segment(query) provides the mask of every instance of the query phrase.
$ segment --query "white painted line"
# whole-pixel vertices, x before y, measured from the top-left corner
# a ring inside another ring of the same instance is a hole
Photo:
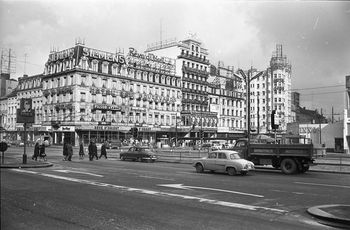
[[[157,179],[170,181],[174,181],[174,179],[168,178],[157,177],[151,176],[145,176],[141,175],[138,177],[144,178]]]
[[[281,214],[288,213],[288,211],[280,209],[271,208],[259,206],[249,205],[237,203],[223,201],[203,198],[199,197],[177,194],[151,190],[135,188],[111,184],[80,179],[72,178],[50,174],[43,173],[18,169],[11,169],[16,172],[34,174],[47,177],[79,183],[102,187],[107,187],[119,190],[131,192],[135,192],[143,194],[147,194],[155,196],[164,196],[168,197],[179,198],[187,200],[192,200],[197,201],[201,203],[205,203],[209,204],[222,206],[226,207],[237,208],[248,210],[255,211],[263,210],[268,211],[279,213]]]
[[[291,193],[299,195],[303,195],[305,193],[299,192],[295,192],[280,190],[270,190],[276,192],[290,193]]]
[[[66,170],[52,170],[55,171],[65,173],[69,173],[84,174],[98,177],[103,177],[102,175],[96,174],[85,172],[80,171]]]
[[[293,182],[297,184],[311,185],[320,186],[332,187],[345,188],[349,188],[350,190],[350,186],[337,185],[327,184],[310,183],[303,182]]]
[[[257,197],[262,198],[265,196],[255,194],[239,192],[237,191],[227,190],[212,188],[203,187],[191,186],[186,186],[182,184],[158,184],[158,186],[168,187],[180,189],[193,189],[208,190],[222,192],[237,194],[243,195]]]

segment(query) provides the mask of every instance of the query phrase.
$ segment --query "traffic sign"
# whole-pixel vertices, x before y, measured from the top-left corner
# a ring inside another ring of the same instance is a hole
[[[1,143],[0,141],[0,151],[4,152],[5,151],[7,150],[8,146],[6,142],[2,141]]]

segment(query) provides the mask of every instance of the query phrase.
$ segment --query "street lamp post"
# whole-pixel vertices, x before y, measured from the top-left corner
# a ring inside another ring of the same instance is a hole
[[[252,67],[251,65],[250,72],[249,74],[248,72],[248,77],[242,69],[239,69],[238,71],[245,81],[246,82],[247,90],[246,104],[247,108],[247,140],[248,138],[247,147],[247,151],[249,155],[250,151],[250,134],[251,130],[250,117],[250,82],[255,79],[262,75],[266,71],[261,71],[256,74],[253,77],[252,74]],[[235,74],[235,76],[239,77],[239,76]]]

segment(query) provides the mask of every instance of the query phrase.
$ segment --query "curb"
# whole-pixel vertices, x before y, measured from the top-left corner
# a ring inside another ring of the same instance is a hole
[[[48,162],[46,163],[39,164],[35,165],[21,164],[8,164],[0,165],[0,168],[42,168],[49,167],[53,166],[53,163]]]
[[[328,212],[322,210],[322,208],[326,209],[327,208],[345,208],[345,207],[350,209],[350,205],[343,205],[336,204],[332,205],[327,205],[315,206],[308,209],[307,210],[308,213],[313,216],[336,224],[340,224],[342,227],[346,227],[350,228],[350,219],[348,218],[342,218],[334,215]]]

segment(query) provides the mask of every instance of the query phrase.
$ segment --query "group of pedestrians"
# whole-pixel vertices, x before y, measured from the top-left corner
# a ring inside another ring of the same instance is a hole
[[[91,162],[95,157],[97,161],[99,159],[103,156],[107,159],[107,152],[106,143],[104,142],[101,147],[101,154],[98,158],[97,148],[96,143],[93,141],[91,141],[88,147],[88,151],[89,159]],[[63,150],[64,159],[62,160],[66,160],[71,161],[73,153],[73,149],[71,144],[69,141],[65,141],[64,143]],[[85,155],[84,146],[83,142],[81,141],[79,145],[79,159],[82,160],[83,160]]]

